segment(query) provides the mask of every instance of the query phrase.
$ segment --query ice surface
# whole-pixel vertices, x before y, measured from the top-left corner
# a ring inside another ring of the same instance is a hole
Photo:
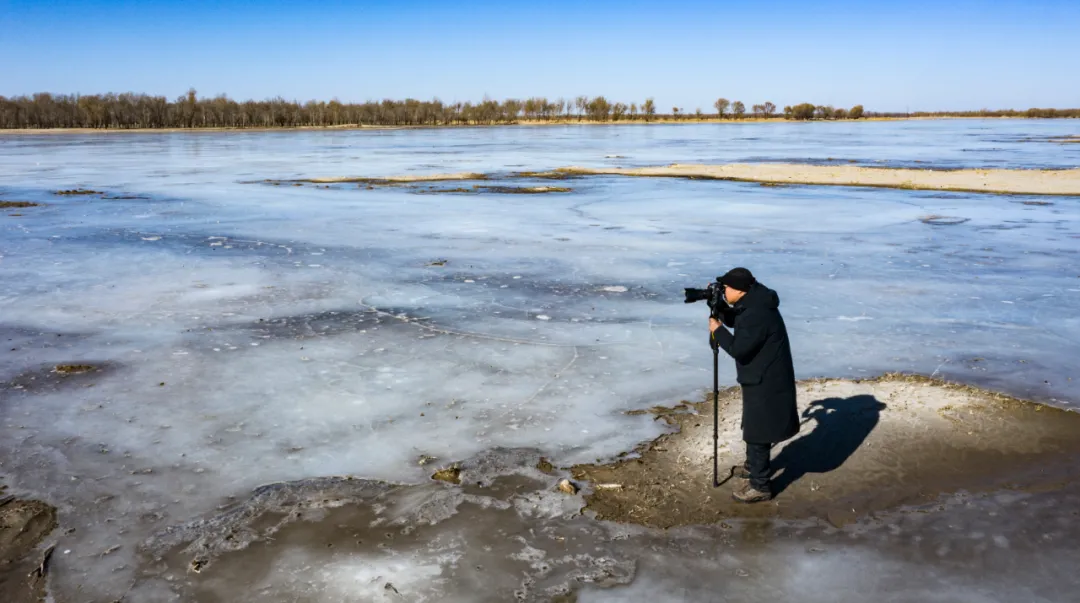
[[[662,432],[662,425],[623,411],[698,396],[712,384],[704,304],[682,304],[682,287],[701,286],[734,265],[745,265],[780,293],[801,376],[866,376],[896,370],[946,376],[1064,405],[1076,405],[1080,345],[1080,200],[816,187],[763,187],[753,184],[597,177],[570,181],[575,192],[557,195],[418,195],[396,188],[270,186],[253,182],[268,178],[537,170],[561,166],[788,160],[950,167],[1073,167],[1080,164],[1080,147],[1024,140],[1072,133],[1062,121],[968,121],[928,122],[260,133],[0,137],[0,197],[46,203],[0,219],[0,334],[8,346],[0,359],[0,381],[31,375],[36,386],[0,388],[0,455],[13,486],[61,505],[77,529],[58,574],[61,588],[125,574],[134,546],[149,530],[186,521],[268,482],[344,474],[400,482],[423,481],[432,469],[416,462],[424,454],[448,463],[497,447],[535,447],[559,465],[610,457]],[[101,365],[101,373],[61,379],[47,371],[65,362]],[[327,567],[327,580],[346,585],[375,565]],[[80,187],[103,191],[109,196],[60,197],[50,191]],[[956,226],[924,223],[932,215],[967,219]],[[722,362],[721,384],[734,383],[733,366]]]

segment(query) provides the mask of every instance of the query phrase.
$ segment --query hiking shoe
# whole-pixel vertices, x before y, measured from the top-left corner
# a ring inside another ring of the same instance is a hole
[[[739,479],[748,480],[750,477],[750,473],[747,467],[743,465],[739,465],[734,468],[733,472],[733,476]]]
[[[755,488],[751,485],[747,485],[744,489],[733,492],[732,496],[736,501],[744,503],[753,503],[770,500],[772,497],[772,493],[768,491],[762,491]]]

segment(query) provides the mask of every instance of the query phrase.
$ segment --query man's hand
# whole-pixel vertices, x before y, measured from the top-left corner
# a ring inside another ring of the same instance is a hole
[[[714,333],[722,325],[719,321],[714,318],[710,317],[709,322],[709,327],[710,333]]]

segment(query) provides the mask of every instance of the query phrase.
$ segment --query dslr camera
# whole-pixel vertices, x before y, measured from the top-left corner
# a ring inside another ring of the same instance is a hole
[[[705,300],[710,308],[710,317],[721,321],[722,311],[729,306],[724,298],[724,285],[720,283],[718,277],[717,282],[710,283],[705,289],[689,288],[684,288],[685,298],[685,303],[693,303],[698,301]]]

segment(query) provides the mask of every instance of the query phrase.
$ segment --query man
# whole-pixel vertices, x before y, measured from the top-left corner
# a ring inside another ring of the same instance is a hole
[[[796,390],[791,349],[784,322],[778,310],[779,300],[777,293],[758,282],[747,268],[734,268],[718,279],[729,307],[722,312],[723,324],[710,317],[710,343],[728,353],[736,361],[737,381],[741,385],[743,401],[742,416],[743,439],[746,443],[746,463],[735,475],[749,481],[747,487],[732,494],[737,501],[751,503],[768,500],[773,496],[770,484],[770,454],[773,446],[794,436],[799,431],[799,420],[796,405]],[[734,333],[729,332],[723,325],[733,328]]]

